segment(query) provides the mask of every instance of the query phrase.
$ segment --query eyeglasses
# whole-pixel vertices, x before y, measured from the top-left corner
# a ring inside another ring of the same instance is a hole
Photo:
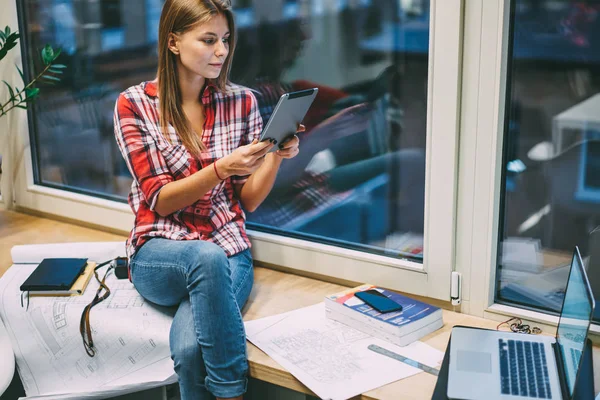
[[[98,274],[98,269],[112,262],[114,260],[110,260],[97,265],[94,269],[94,274],[96,279],[99,283],[99,286],[93,299],[84,309],[80,321],[80,332],[86,352],[90,357],[94,357],[96,353],[96,349],[94,346],[92,335],[92,330],[90,322],[90,313],[92,308],[96,305],[107,299],[110,295],[110,289],[105,283],[107,276],[114,267],[112,263],[106,271],[101,281]]]

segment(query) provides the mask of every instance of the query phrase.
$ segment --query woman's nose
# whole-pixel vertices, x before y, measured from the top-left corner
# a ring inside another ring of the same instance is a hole
[[[225,45],[222,41],[219,41],[219,43],[216,48],[215,51],[215,55],[219,57],[224,55],[227,53],[227,49]]]

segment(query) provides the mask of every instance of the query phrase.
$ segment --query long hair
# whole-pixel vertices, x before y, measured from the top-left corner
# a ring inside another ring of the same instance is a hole
[[[207,22],[217,15],[224,15],[227,20],[230,34],[229,41],[229,52],[225,60],[219,76],[213,82],[219,91],[226,91],[236,40],[235,24],[230,2],[229,0],[166,0],[162,9],[159,26],[158,45],[158,70],[157,74],[159,98],[159,118],[161,129],[165,137],[169,140],[168,125],[171,123],[180,139],[191,154],[197,157],[206,149],[199,135],[195,134],[182,108],[181,91],[179,86],[176,55],[169,50],[168,45],[170,33],[183,34],[196,26]]]

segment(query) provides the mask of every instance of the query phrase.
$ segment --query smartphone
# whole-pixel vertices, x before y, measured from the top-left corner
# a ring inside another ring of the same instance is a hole
[[[385,313],[395,311],[402,311],[402,306],[378,291],[373,289],[357,292],[354,295],[361,300],[381,313]]]

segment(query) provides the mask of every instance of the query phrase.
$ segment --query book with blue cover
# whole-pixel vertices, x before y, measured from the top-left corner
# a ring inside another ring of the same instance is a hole
[[[325,297],[326,314],[328,318],[341,322],[363,332],[389,341],[400,346],[405,346],[438,329],[443,326],[442,309],[400,294],[371,285],[366,284],[342,292]],[[402,310],[385,313],[381,313],[354,296],[356,292],[375,289],[402,306]]]

